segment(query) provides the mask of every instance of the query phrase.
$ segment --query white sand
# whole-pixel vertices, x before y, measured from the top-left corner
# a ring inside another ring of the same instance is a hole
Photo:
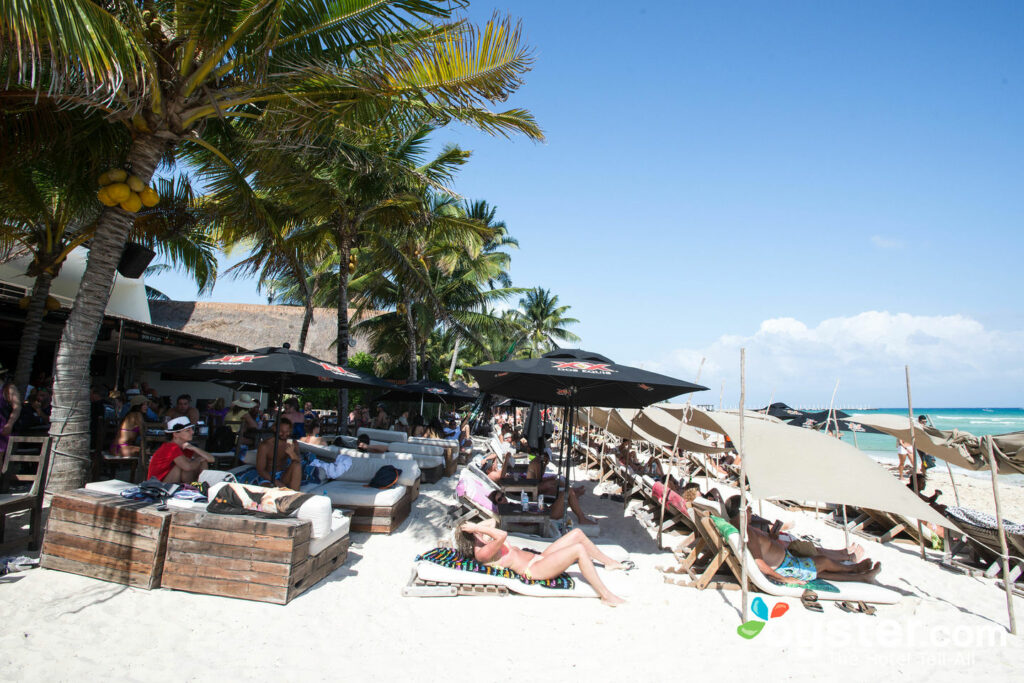
[[[918,558],[916,547],[863,542],[870,556],[883,562],[880,583],[906,594],[899,605],[879,606],[876,617],[845,613],[828,603],[823,614],[813,614],[791,599],[789,613],[772,621],[750,642],[737,636],[739,592],[698,591],[664,583],[655,566],[672,563],[671,553],[657,550],[649,533],[617,503],[585,495],[586,509],[601,519],[603,541],[621,544],[640,567],[627,577],[632,598],[626,606],[611,610],[594,599],[544,599],[517,597],[401,598],[415,555],[432,547],[452,505],[453,479],[424,487],[409,520],[392,536],[355,534],[347,565],[285,607],[164,590],[145,591],[39,568],[0,579],[0,669],[5,680],[208,680],[225,681],[276,678],[280,680],[543,680],[553,676],[599,680],[621,678],[655,680],[769,681],[783,678],[853,681],[897,675],[913,680],[949,681],[963,676],[994,681],[1019,680],[1024,672],[1024,638],[1008,636],[1005,594],[991,581],[953,573]],[[842,544],[842,532],[815,521],[813,514],[796,515],[798,532],[812,533],[834,547]],[[1024,630],[1024,598],[1015,603]]]

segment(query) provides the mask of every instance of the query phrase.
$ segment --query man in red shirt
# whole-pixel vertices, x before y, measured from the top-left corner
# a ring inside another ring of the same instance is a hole
[[[161,445],[153,454],[150,460],[147,477],[167,483],[190,483],[197,480],[200,473],[213,463],[214,459],[209,453],[189,443],[194,433],[194,424],[186,417],[178,417],[169,421],[166,432],[171,435],[171,440]]]

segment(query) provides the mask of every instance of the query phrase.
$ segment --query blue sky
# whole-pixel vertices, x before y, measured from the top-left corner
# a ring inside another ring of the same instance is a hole
[[[523,88],[506,104],[531,109],[548,136],[544,143],[491,138],[457,126],[438,132],[437,143],[455,142],[475,153],[455,184],[458,193],[493,204],[521,244],[511,271],[516,285],[548,287],[573,309],[584,348],[692,381],[703,356],[702,382],[712,388],[696,400],[717,404],[723,381],[727,406],[739,403],[739,347],[747,348],[748,402],[765,403],[770,396],[796,404],[827,404],[837,379],[839,404],[902,405],[906,399],[903,367],[909,363],[917,405],[1019,406],[1024,336],[1020,265],[1024,211],[1024,87],[1024,3],[880,2],[763,2],[559,3],[521,0],[513,3],[474,2],[470,16],[483,22],[494,10],[520,17],[536,60]],[[265,302],[251,282],[223,281],[212,300]],[[178,299],[195,298],[194,288],[171,275],[151,282]]]

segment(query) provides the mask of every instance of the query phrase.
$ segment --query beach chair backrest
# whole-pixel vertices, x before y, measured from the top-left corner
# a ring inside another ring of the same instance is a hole
[[[39,497],[44,489],[50,454],[50,436],[11,436],[8,440],[7,448],[4,455],[3,468],[0,472],[0,483],[5,489],[7,484],[13,481],[21,483],[31,482],[31,486],[27,495],[34,498]],[[23,472],[21,467],[13,468],[20,471],[12,471],[11,463],[28,463],[35,466],[28,472]]]
[[[362,427],[357,432],[357,437],[364,434],[368,436],[371,441],[392,442],[398,441],[403,442],[407,441],[408,436],[405,432],[388,430],[377,429]]]

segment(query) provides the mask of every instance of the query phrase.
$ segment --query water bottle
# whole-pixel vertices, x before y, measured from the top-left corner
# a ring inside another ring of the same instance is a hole
[[[247,445],[242,444],[239,449],[239,459],[244,465],[247,452]]]
[[[529,499],[527,494],[524,490],[521,493],[520,499],[522,511],[524,512],[528,511],[529,503]]]

